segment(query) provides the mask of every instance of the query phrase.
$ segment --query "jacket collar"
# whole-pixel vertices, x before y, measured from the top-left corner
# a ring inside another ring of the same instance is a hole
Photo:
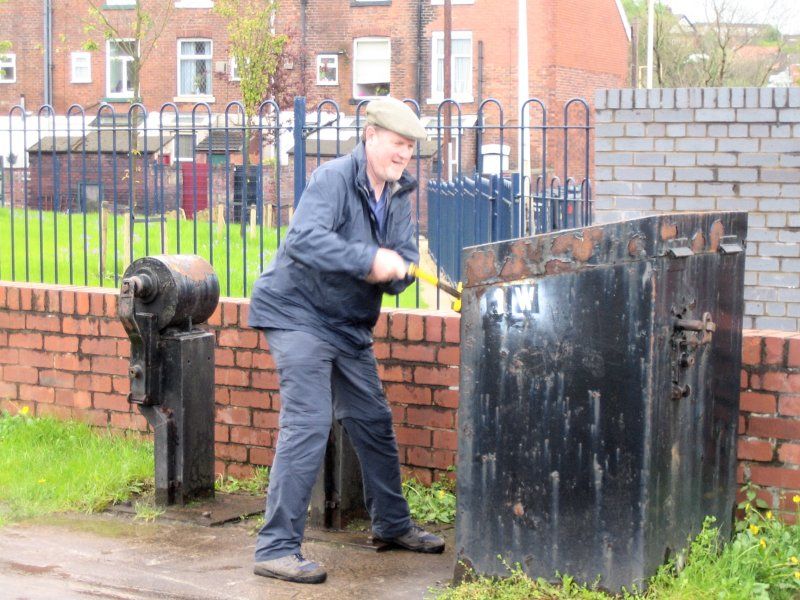
[[[356,180],[359,189],[366,190],[370,189],[367,173],[367,164],[366,153],[363,140],[357,144],[352,152],[352,156],[357,170],[356,176]],[[399,180],[391,183],[389,189],[390,197],[401,191],[412,190],[417,187],[417,182],[415,178],[409,174],[407,170],[404,170]]]

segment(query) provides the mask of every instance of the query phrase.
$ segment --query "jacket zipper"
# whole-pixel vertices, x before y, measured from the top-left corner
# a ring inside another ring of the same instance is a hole
[[[363,185],[359,185],[359,190],[362,195],[362,205],[368,216],[372,229],[373,235],[380,245],[384,242],[380,233],[380,229],[376,219],[369,205],[369,192]]]

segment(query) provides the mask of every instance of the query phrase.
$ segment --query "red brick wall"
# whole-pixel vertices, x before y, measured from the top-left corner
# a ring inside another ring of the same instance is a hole
[[[127,404],[129,341],[116,315],[117,292],[113,290],[0,282],[0,408],[13,411],[28,405],[34,413],[79,418],[98,425],[147,431],[146,421]],[[391,405],[405,471],[428,481],[455,463],[459,369],[459,317],[450,313],[418,310],[384,311],[375,330],[375,350],[381,376]],[[747,478],[762,487],[761,494],[773,510],[794,513],[793,494],[800,494],[800,333],[745,330],[744,337],[738,473],[740,484]],[[277,376],[263,336],[245,327],[250,302],[242,299],[224,299],[209,322],[217,337],[216,363],[217,445],[217,471],[240,475],[250,472],[252,465],[268,465],[272,461],[280,404]]]
[[[88,108],[94,107],[105,97],[106,73],[106,50],[101,29],[89,34],[84,29],[86,25],[93,22],[89,14],[89,4],[84,0],[61,0],[53,3],[53,104],[57,113],[62,115],[73,102]],[[229,61],[228,38],[225,21],[210,9],[174,8],[170,18],[154,49],[144,64],[141,76],[141,93],[148,110],[157,109],[177,95],[177,38],[208,38],[213,40],[212,71],[216,61]],[[0,114],[4,114],[13,105],[19,102],[20,95],[25,95],[27,108],[35,110],[43,103],[44,43],[42,2],[29,1],[0,4],[1,38],[13,42],[11,51],[17,55],[17,83],[0,85]],[[99,49],[91,53],[91,83],[77,84],[71,82],[71,52],[82,51],[82,46],[90,37],[99,45]],[[227,74],[219,76],[215,73],[212,79],[212,91],[216,101],[211,108],[216,112],[223,112],[226,104],[241,97],[238,82],[232,82]],[[113,23],[132,21],[133,10],[104,10]],[[164,4],[164,0],[144,0],[145,11]],[[115,106],[118,112],[125,112],[129,105],[124,102]],[[178,108],[188,111],[194,105],[183,103]],[[151,13],[155,16],[162,14],[159,8]]]
[[[738,454],[740,462],[738,476],[740,483],[749,480],[761,487],[760,495],[773,510],[788,513],[783,516],[793,520],[797,506],[791,498],[800,492],[800,334],[780,331],[765,331],[745,330],[743,342],[743,362]]]
[[[83,419],[96,425],[147,431],[147,421],[127,403],[129,341],[116,313],[118,293],[114,290],[0,282],[0,409],[15,411],[27,405],[34,414]],[[375,350],[394,417],[404,470],[427,482],[455,463],[455,431],[459,354],[459,317],[431,311],[403,310],[383,313],[375,330]],[[225,298],[209,322],[217,337],[216,364],[216,470],[239,476],[249,473],[254,465],[271,465],[277,433],[280,404],[277,375],[263,336],[246,326],[249,301]]]

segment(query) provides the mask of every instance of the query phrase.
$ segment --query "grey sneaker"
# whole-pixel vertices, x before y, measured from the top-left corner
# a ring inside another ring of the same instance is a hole
[[[325,582],[327,574],[323,566],[317,563],[306,559],[299,553],[265,561],[256,562],[254,566],[254,573],[261,576],[274,578],[297,583],[308,583],[313,584]]]
[[[375,542],[382,543],[393,544],[415,552],[436,554],[444,552],[445,544],[443,539],[432,533],[428,532],[418,525],[412,524],[411,528],[403,535],[390,539],[374,538]]]

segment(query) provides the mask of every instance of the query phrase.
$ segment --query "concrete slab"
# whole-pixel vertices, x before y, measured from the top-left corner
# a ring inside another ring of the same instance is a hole
[[[17,600],[100,598],[119,600],[169,599],[177,600],[320,599],[402,599],[423,598],[430,587],[444,584],[452,577],[454,562],[452,527],[443,531],[447,541],[447,551],[441,555],[422,555],[400,550],[377,552],[364,545],[367,533],[308,531],[303,550],[306,555],[325,564],[329,574],[327,583],[319,585],[300,585],[262,578],[252,574],[252,556],[255,541],[246,522],[215,527],[175,522],[142,523],[118,514],[97,515],[61,515],[37,521],[11,525],[0,529],[0,588],[2,597]]]
[[[186,505],[175,505],[166,507],[160,519],[167,521],[177,521],[209,526],[216,526],[263,513],[265,502],[264,498],[247,494],[227,494],[217,492],[212,499],[201,499]],[[109,511],[113,513],[122,513],[133,517],[136,513],[135,502],[129,501],[111,506]]]

